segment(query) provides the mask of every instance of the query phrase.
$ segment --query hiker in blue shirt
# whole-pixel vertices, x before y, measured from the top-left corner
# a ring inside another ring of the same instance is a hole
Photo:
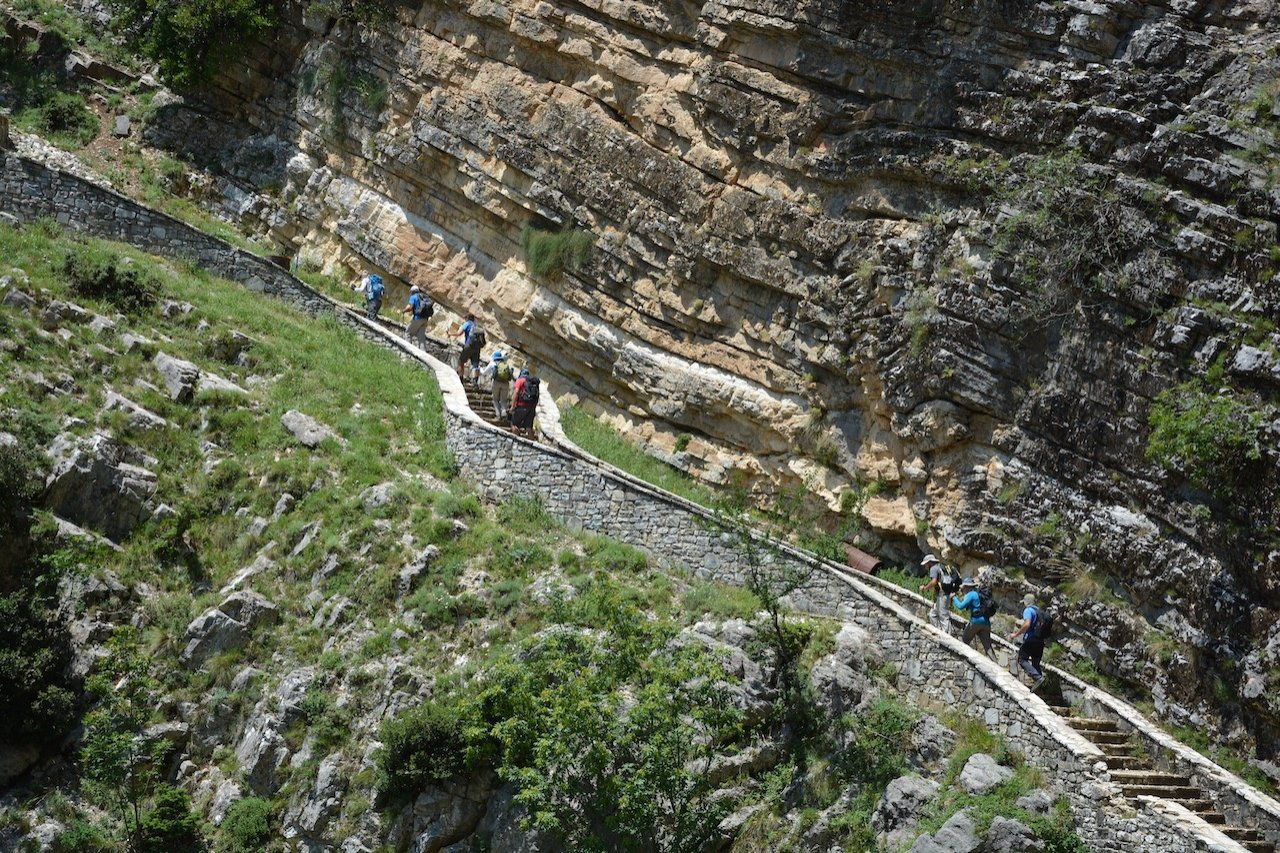
[[[1023,622],[1007,639],[1013,640],[1019,636],[1023,638],[1017,654],[1017,665],[1033,679],[1031,688],[1033,692],[1041,687],[1045,679],[1041,666],[1041,660],[1044,650],[1044,641],[1039,630],[1040,612],[1035,605],[1035,596],[1029,592],[1024,598]]]
[[[463,337],[461,353],[459,357],[457,368],[460,380],[466,383],[468,379],[465,367],[469,362],[471,370],[470,380],[473,385],[478,385],[480,377],[480,352],[486,341],[486,335],[484,331],[475,320],[474,314],[468,312],[464,322],[456,332],[449,332],[450,336]]]
[[[978,591],[977,582],[971,578],[965,578],[961,583],[958,595],[952,598],[952,603],[957,609],[968,611],[970,615],[969,622],[965,628],[961,638],[967,645],[971,645],[975,636],[979,639],[988,658],[995,660],[990,633],[990,614],[986,612],[982,598]]]
[[[412,285],[410,289],[410,295],[407,306],[400,310],[402,314],[413,315],[406,329],[406,338],[411,342],[415,343],[421,348],[426,349],[426,324],[434,312],[434,304],[432,300],[423,294],[417,285]]]

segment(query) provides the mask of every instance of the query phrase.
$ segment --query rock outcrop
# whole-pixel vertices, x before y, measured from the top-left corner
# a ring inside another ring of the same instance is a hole
[[[139,524],[152,515],[151,499],[157,487],[156,461],[102,433],[95,433],[83,440],[67,433],[56,438],[48,451],[54,465],[47,479],[44,505],[59,517],[100,532],[114,542],[120,542]]]

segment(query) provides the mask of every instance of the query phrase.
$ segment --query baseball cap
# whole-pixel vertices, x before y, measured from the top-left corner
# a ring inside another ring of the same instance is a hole
[[[413,285],[409,288],[411,293],[415,293],[420,292],[420,289],[418,285]]]
[[[921,564],[926,566],[931,564],[940,562],[936,556],[932,553],[926,555],[923,560]]]

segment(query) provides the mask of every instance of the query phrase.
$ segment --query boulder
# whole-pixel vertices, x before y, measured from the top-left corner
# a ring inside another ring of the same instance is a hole
[[[312,684],[315,680],[315,670],[311,667],[304,667],[291,671],[282,678],[276,690],[276,695],[278,702],[278,711],[283,722],[287,725],[301,716],[303,702]]]
[[[128,423],[131,428],[138,430],[160,429],[169,425],[166,419],[113,391],[108,390],[106,394],[103,406],[105,411],[122,411],[128,415]]]
[[[205,351],[211,357],[219,361],[229,364],[243,363],[241,358],[255,342],[252,338],[236,330],[232,330],[212,336],[205,342]]]
[[[326,439],[331,438],[338,442],[342,441],[331,429],[312,418],[296,410],[290,410],[281,416],[281,423],[300,443],[309,448],[315,448]]]
[[[200,663],[212,655],[229,649],[241,647],[248,642],[254,629],[262,625],[274,622],[278,613],[277,607],[261,595],[251,590],[241,590],[231,594],[217,608],[212,608],[194,620],[188,627],[186,633],[187,644],[180,656],[180,661],[185,664]]]
[[[1017,820],[996,816],[992,820],[985,839],[985,853],[1039,853],[1044,850],[1044,844],[1027,825]]]
[[[980,846],[974,822],[965,809],[954,814],[933,836],[927,835],[919,837],[910,849],[910,853],[974,853]]]
[[[7,789],[12,781],[19,777],[35,764],[39,757],[39,750],[32,744],[0,744],[0,789]]]
[[[65,324],[83,325],[90,321],[92,314],[80,306],[58,300],[54,300],[46,308],[41,319],[41,326],[47,331],[52,331]]]
[[[927,806],[936,796],[940,786],[935,782],[916,775],[900,777],[889,783],[879,801],[871,818],[871,826],[882,846],[888,849],[896,849],[909,838],[921,815]]]
[[[200,392],[216,392],[242,395],[247,394],[246,390],[232,381],[211,372],[203,371],[200,375],[196,390]]]
[[[364,509],[371,511],[389,505],[396,492],[396,485],[391,482],[385,482],[366,488],[359,496]]]
[[[417,853],[434,853],[472,834],[486,813],[488,802],[492,794],[492,774],[473,777],[463,777],[430,787],[418,796],[411,809],[412,839],[409,848]]]
[[[296,823],[308,835],[323,832],[333,818],[337,816],[342,806],[342,795],[346,787],[345,775],[340,772],[342,756],[340,752],[335,752],[322,760],[317,772],[316,784],[303,804]]]
[[[270,796],[276,794],[277,772],[291,753],[283,737],[274,727],[273,720],[254,715],[245,726],[243,736],[235,750],[236,758],[244,781],[250,790],[259,795]]]
[[[810,670],[810,681],[817,697],[829,717],[836,719],[855,708],[860,703],[867,688],[866,659],[870,645],[869,637],[863,629],[851,624],[845,624],[835,638],[836,648],[834,652],[819,659]]]
[[[194,309],[194,305],[186,302],[178,302],[171,300],[164,300],[159,307],[160,314],[167,319],[172,319],[178,317],[184,317],[190,314]]]
[[[159,373],[171,399],[182,403],[189,402],[194,396],[200,376],[200,370],[195,364],[170,356],[163,352],[158,352],[153,359],[153,363]]]
[[[0,300],[5,306],[19,310],[28,311],[36,306],[37,304],[35,299],[23,291],[15,288],[10,288]]]
[[[1033,815],[1042,816],[1048,816],[1053,811],[1054,796],[1045,790],[1035,790],[1017,800],[1014,805]]]
[[[436,545],[429,545],[424,549],[400,571],[398,578],[397,592],[399,597],[403,598],[410,593],[419,577],[427,570],[430,565],[438,556],[440,551]]]
[[[150,353],[154,351],[156,347],[155,342],[145,337],[126,332],[120,337],[122,349],[126,354],[136,352],[144,354]]]
[[[151,516],[150,502],[157,488],[157,477],[152,471],[126,460],[138,458],[138,454],[121,445],[105,434],[97,433],[83,440],[67,434],[57,437],[48,452],[54,461],[52,471],[47,478],[44,505],[57,516],[99,531],[114,542],[120,542],[138,525]]]
[[[1000,765],[989,755],[978,753],[970,757],[958,777],[958,782],[962,788],[970,794],[979,795],[986,793],[1014,776],[1014,770]]]

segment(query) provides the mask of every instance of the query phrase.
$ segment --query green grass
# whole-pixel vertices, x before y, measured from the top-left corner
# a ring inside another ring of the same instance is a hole
[[[697,482],[688,475],[648,455],[630,443],[618,432],[603,422],[593,417],[577,406],[570,406],[561,410],[561,421],[566,434],[574,443],[591,454],[649,483],[709,508],[715,503],[716,495],[710,488]]]

